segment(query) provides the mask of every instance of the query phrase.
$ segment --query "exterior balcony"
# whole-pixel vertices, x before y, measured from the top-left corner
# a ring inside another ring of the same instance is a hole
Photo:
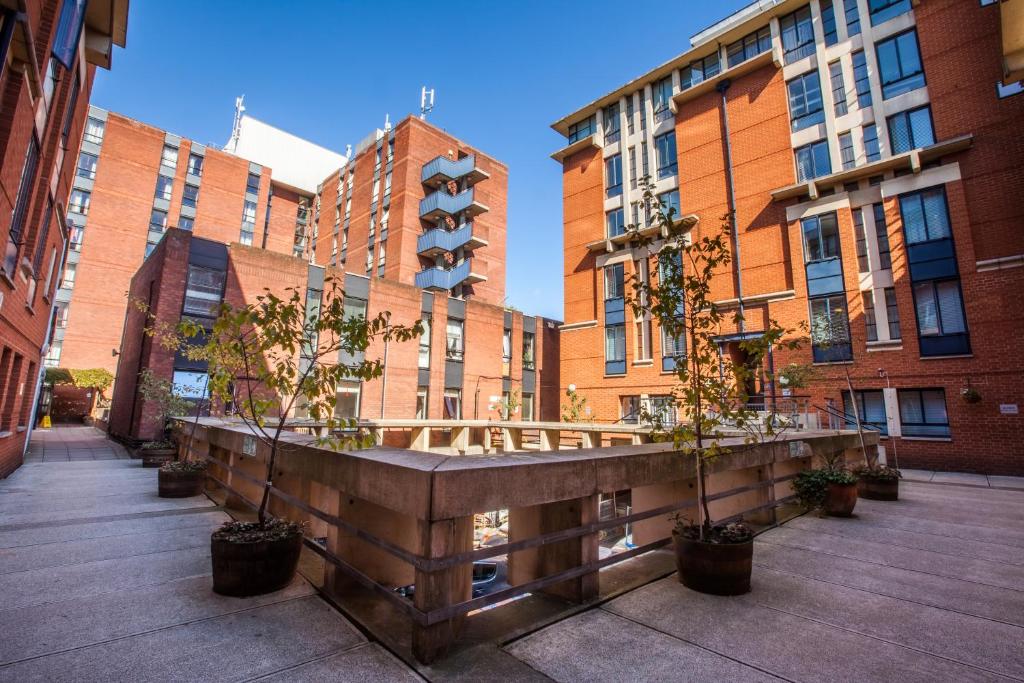
[[[486,246],[488,241],[474,234],[472,223],[466,223],[453,230],[447,230],[443,228],[433,228],[418,237],[417,244],[417,253],[422,256],[432,257],[445,252],[453,252],[460,247],[471,249]]]
[[[489,210],[487,206],[476,200],[474,194],[474,189],[470,188],[456,195],[452,195],[445,191],[436,191],[425,197],[420,203],[420,219],[435,221],[446,215],[456,215],[465,211],[471,217]]]
[[[415,285],[423,289],[438,290],[450,290],[459,284],[472,284],[488,280],[486,276],[472,271],[472,259],[466,259],[463,263],[448,269],[437,267],[432,267],[416,273],[415,280]]]
[[[490,177],[488,173],[477,167],[475,161],[475,155],[470,155],[461,159],[453,160],[445,156],[439,156],[424,165],[421,174],[421,183],[433,187],[439,187],[451,180],[458,180],[465,177],[470,185]]]

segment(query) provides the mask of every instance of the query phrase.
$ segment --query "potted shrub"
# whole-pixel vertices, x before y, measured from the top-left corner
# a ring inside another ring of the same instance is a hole
[[[345,313],[345,295],[335,278],[327,277],[319,300],[312,307],[306,289],[288,288],[284,299],[267,290],[252,303],[239,308],[223,303],[211,329],[205,329],[189,319],[180,323],[182,335],[204,338],[199,355],[207,361],[210,399],[232,407],[259,445],[257,455],[266,461],[256,521],[229,521],[211,535],[211,548],[214,592],[232,596],[252,596],[277,590],[288,584],[294,576],[303,541],[303,522],[270,516],[268,506],[279,457],[290,445],[281,438],[292,416],[308,417],[326,427],[315,443],[333,448],[371,445],[372,437],[343,436],[355,433],[356,421],[335,416],[337,385],[346,380],[369,381],[382,375],[381,361],[365,359],[366,350],[374,340],[405,342],[423,333],[420,320],[409,326],[391,324],[388,311],[372,319]],[[347,365],[337,362],[340,356],[364,359]]]
[[[158,472],[158,496],[166,498],[175,498],[196,496],[203,493],[207,466],[206,461],[183,460],[164,464]]]
[[[721,428],[742,429],[747,435],[746,444],[777,437],[786,422],[773,413],[763,419],[748,407],[746,388],[756,369],[760,367],[769,348],[797,349],[800,340],[787,338],[790,332],[769,319],[761,336],[738,342],[745,358],[741,363],[720,352],[718,338],[729,321],[717,304],[711,281],[717,271],[729,269],[730,260],[731,227],[726,223],[718,233],[688,239],[694,221],[676,217],[676,208],[665,205],[645,178],[643,200],[652,207],[654,223],[660,229],[658,250],[653,248],[652,239],[641,234],[639,226],[628,226],[631,238],[657,260],[657,278],[631,278],[632,291],[626,298],[636,317],[649,315],[657,320],[666,339],[672,339],[677,351],[685,344],[685,352],[677,355],[674,370],[679,385],[672,391],[672,411],[682,410],[687,418],[678,422],[661,405],[654,415],[642,409],[641,419],[652,424],[652,431],[671,439],[679,452],[694,457],[697,487],[697,520],[676,519],[673,535],[679,581],[693,590],[720,595],[734,595],[750,592],[754,532],[741,522],[717,522],[710,516],[706,465],[730,450],[721,444],[715,433]],[[739,312],[730,321],[742,331],[743,317]],[[663,420],[672,427],[663,430]]]
[[[830,466],[824,468],[806,470],[798,474],[794,481],[793,486],[798,504],[808,510],[820,510],[828,516],[851,517],[857,501],[857,477],[848,470]]]
[[[873,466],[864,466],[858,467],[854,471],[858,478],[858,493],[860,497],[873,500],[892,501],[898,500],[899,494],[899,481],[902,477],[901,472],[895,468],[877,464]]]
[[[164,440],[158,441],[147,441],[142,443],[138,452],[141,457],[143,467],[149,468],[160,467],[176,458],[177,452],[176,444],[172,441]]]

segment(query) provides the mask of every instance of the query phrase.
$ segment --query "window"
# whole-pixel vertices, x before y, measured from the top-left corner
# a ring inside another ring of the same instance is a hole
[[[246,192],[258,195],[260,184],[260,174],[248,173],[247,179]]]
[[[61,329],[66,328],[69,310],[69,306],[68,302],[57,302],[54,306],[54,314],[56,327]]]
[[[201,400],[207,398],[208,380],[208,375],[204,372],[200,372],[184,370],[174,370],[172,377],[172,395],[189,400]]]
[[[185,230],[192,231],[194,227],[194,219],[184,216],[180,216],[178,221],[177,228]]]
[[[855,83],[855,88],[858,100],[858,106],[863,109],[872,106],[872,98],[870,88],[870,83],[864,51],[860,50],[852,53],[852,60]]]
[[[360,382],[343,380],[338,382],[336,389],[336,401],[334,413],[334,417],[351,420],[358,418],[360,401],[361,387]]]
[[[841,294],[812,299],[810,303],[811,333],[813,358],[815,362],[829,362],[844,361],[852,359],[847,310],[845,295]]]
[[[630,94],[626,96],[626,111],[627,129],[629,136],[635,133],[635,125],[634,121],[635,117],[635,109],[633,95]]]
[[[605,144],[611,144],[620,140],[621,135],[619,109],[619,104],[616,102],[604,108],[603,113],[604,140]]]
[[[149,224],[150,230],[162,233],[166,229],[167,219],[167,212],[155,208],[151,213],[151,218]]]
[[[677,421],[677,410],[676,399],[670,395],[663,395],[659,396],[651,396],[649,400],[649,411],[652,422],[659,423],[663,426],[674,426]]]
[[[671,131],[655,138],[655,143],[657,159],[657,172],[658,180],[678,174],[678,162],[676,150],[676,145],[675,132]]]
[[[764,27],[758,31],[749,34],[743,38],[727,46],[727,63],[730,68],[737,65],[771,49],[771,35],[769,27]]]
[[[80,252],[84,234],[83,228],[69,223],[70,231],[69,250],[75,252]]]
[[[787,82],[791,120],[791,129],[795,132],[820,123],[824,122],[823,103],[817,69]]]
[[[88,117],[83,139],[88,142],[98,145],[102,143],[105,131],[105,121],[91,117]]]
[[[796,149],[795,153],[797,168],[797,176],[798,182],[803,182],[832,173],[831,168],[827,140],[819,140],[819,141],[805,145]]]
[[[836,213],[829,213],[804,219],[801,221],[804,243],[805,263],[840,258],[840,244],[837,225]]]
[[[661,328],[661,333],[662,355],[662,370],[665,372],[673,372],[676,368],[677,362],[681,362],[685,359],[686,351],[686,339],[684,334],[680,334],[675,337],[668,333],[665,328]]]
[[[464,339],[463,337],[464,325],[463,321],[449,318],[447,321],[446,332],[446,358],[449,360],[462,361],[464,356]]]
[[[832,46],[838,42],[838,37],[835,13],[832,0],[821,0],[820,5],[821,16],[825,45]]]
[[[444,392],[444,419],[454,420],[458,420],[462,419],[461,390],[446,389]]]
[[[865,157],[868,162],[878,161],[881,156],[881,152],[878,139],[877,127],[873,124],[866,124],[863,128],[863,141],[865,152]]]
[[[687,66],[680,70],[680,88],[684,90],[716,76],[720,71],[720,64],[718,51],[702,59],[693,61]]]
[[[891,146],[893,153],[900,153],[934,144],[935,140],[931,118],[930,107],[926,106],[898,113],[888,118],[887,122]]]
[[[91,200],[91,193],[77,189],[73,189],[69,197],[68,204],[68,212],[83,215],[87,215],[89,211]]]
[[[522,357],[523,367],[526,371],[535,369],[535,333],[523,332],[522,351]]]
[[[606,214],[607,237],[611,238],[625,233],[624,209],[620,208]]]
[[[83,0],[67,0],[62,6],[52,50],[54,55],[69,71],[74,63],[75,54],[78,48],[87,1]]]
[[[428,411],[428,399],[429,389],[426,387],[419,387],[417,390],[416,400],[415,417],[417,419],[427,419]]]
[[[854,226],[856,250],[858,261],[858,271],[861,273],[866,273],[870,271],[866,242],[868,242],[863,219],[863,212],[862,208],[856,208],[851,211]]]
[[[51,58],[48,62],[43,84],[43,99],[48,110],[52,102],[52,96],[58,80],[58,73],[59,66],[56,60]]]
[[[879,390],[859,391],[854,392],[857,401],[855,414],[849,391],[843,390],[842,395],[845,415],[848,429],[856,429],[856,417],[859,417],[861,423],[867,427],[878,431],[883,435],[888,435],[888,425],[883,392]]]
[[[187,173],[196,176],[201,176],[204,162],[204,157],[193,153],[190,153],[188,161]]]
[[[95,155],[85,152],[80,152],[77,170],[77,176],[89,179],[95,179],[98,157]]]
[[[638,178],[636,160],[636,151],[635,147],[630,147],[628,150],[629,172],[631,189],[637,189],[638,185]]]
[[[243,214],[241,231],[240,236],[240,241],[242,244],[251,245],[255,229],[257,205],[252,201],[246,200],[243,205]]]
[[[649,320],[635,320],[635,361],[650,361],[652,352],[651,349],[651,327]]]
[[[386,197],[390,196],[391,192],[392,184],[392,172],[388,172],[385,174],[384,195]]]
[[[59,365],[62,349],[62,341],[55,341],[51,343],[44,361],[44,365],[47,367],[56,367]]]
[[[844,4],[844,11],[847,29],[847,33],[848,37],[853,37],[861,32],[860,20],[857,0],[843,0]]]
[[[197,202],[199,189],[197,186],[185,183],[182,199],[182,205],[185,206],[195,208]]]
[[[646,107],[646,98],[644,89],[638,90],[639,108],[639,114],[641,130],[646,132],[647,128]]]
[[[165,145],[162,150],[161,157],[161,165],[171,168],[176,168],[178,157],[179,148],[168,145]]]
[[[568,142],[571,144],[594,134],[595,118],[593,115],[582,121],[571,125],[568,127]]]
[[[876,237],[878,245],[879,255],[879,268],[884,269],[891,269],[891,253],[885,214],[883,203],[873,204],[873,211],[875,226]]]
[[[155,193],[155,198],[170,201],[172,196],[173,182],[172,178],[162,175],[158,175]]]
[[[880,24],[892,18],[907,12],[911,10],[911,0],[868,0],[869,15],[873,26]]]
[[[22,239],[22,232],[36,178],[36,173],[39,157],[39,148],[34,136],[30,138],[20,178],[16,203],[9,230],[9,239],[6,251],[4,255],[3,268],[8,274],[13,276],[18,260],[18,252]],[[87,213],[88,206],[88,193],[80,193],[85,195],[84,207]]]
[[[866,329],[866,336],[868,342],[878,341],[877,324],[874,306],[874,299],[873,290],[866,290],[862,292],[862,299]]]
[[[625,374],[625,325],[618,325],[606,326],[605,331],[605,348],[606,366],[605,370],[607,375],[618,374]]]
[[[672,113],[670,107],[670,103],[672,95],[672,81],[671,76],[667,76],[662,79],[652,86],[654,106],[654,117],[656,122],[664,121],[672,117]]]
[[[890,339],[895,340],[901,339],[900,320],[898,307],[894,288],[884,288],[884,292]]]
[[[512,331],[509,329],[503,329],[502,350],[502,371],[503,377],[509,377],[512,355]]]
[[[839,135],[839,141],[842,167],[844,170],[854,168],[856,164],[856,160],[851,132],[846,132]]]
[[[534,395],[531,393],[522,393],[521,398],[521,413],[520,417],[522,421],[531,422],[534,418]]]
[[[671,214],[673,220],[679,219],[680,213],[680,205],[679,190],[675,189],[657,195],[657,198],[661,204],[663,212],[667,215]]]
[[[915,30],[911,30],[875,44],[879,67],[883,98],[888,99],[924,86],[925,79]]]
[[[807,6],[795,12],[780,19],[780,27],[784,56],[784,61],[787,65],[813,54],[815,50],[814,37],[810,7]]]
[[[1004,99],[1024,92],[1024,81],[1019,81],[1010,83],[1000,82],[996,82],[997,97],[1000,99]]]
[[[841,63],[837,60],[829,65],[830,79],[834,104],[834,112],[836,117],[848,114],[848,109]]]
[[[919,336],[942,336],[963,334],[967,331],[964,315],[959,280],[946,280],[944,281],[930,281],[913,284],[913,290],[918,321]]]
[[[951,434],[947,415],[944,389],[898,389],[897,394],[898,398],[902,437],[923,437],[948,438]]]
[[[944,191],[940,186],[901,196],[899,200],[908,245],[927,241],[952,238]]]
[[[77,263],[66,263],[61,283],[61,287],[68,290],[73,289],[75,283]]]
[[[621,153],[610,157],[605,160],[606,182],[606,197],[612,197],[622,195],[622,164]]]
[[[618,263],[604,267],[605,283],[605,299],[607,300],[623,298],[624,294],[624,264]]]
[[[634,424],[638,423],[641,410],[639,396],[620,396],[620,422],[628,424]]]
[[[182,314],[206,317],[216,317],[221,302],[225,279],[225,273],[220,270],[198,266],[189,264],[187,282]]]

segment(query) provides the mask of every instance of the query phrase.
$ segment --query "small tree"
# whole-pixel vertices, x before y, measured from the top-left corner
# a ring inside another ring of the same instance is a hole
[[[562,417],[562,422],[575,423],[584,422],[587,411],[587,398],[578,393],[572,384],[565,393],[569,403],[561,405]]]
[[[81,369],[47,368],[44,381],[52,385],[70,385],[81,389],[92,390],[88,414],[92,415],[98,400],[102,397],[104,392],[112,386],[114,379],[113,374],[104,368]]]
[[[667,339],[686,341],[685,354],[676,362],[675,373],[678,384],[672,395],[675,404],[683,410],[685,419],[667,429],[677,449],[695,457],[698,485],[699,523],[693,533],[701,541],[711,540],[713,526],[708,503],[706,465],[730,450],[720,444],[717,434],[722,428],[739,428],[747,434],[748,442],[777,437],[781,430],[773,414],[762,424],[757,413],[748,407],[747,385],[771,347],[797,349],[801,341],[771,319],[758,336],[744,339],[738,343],[748,359],[745,363],[735,362],[720,353],[718,338],[730,319],[714,299],[711,286],[717,273],[731,264],[729,225],[726,221],[720,231],[691,240],[674,207],[668,206],[654,194],[653,187],[645,178],[643,200],[651,207],[653,223],[659,230],[663,245],[657,253],[658,279],[632,278],[632,293],[627,296],[629,305],[637,316],[649,314],[659,323]],[[641,235],[640,226],[628,226],[636,243],[650,251],[654,239]],[[744,321],[739,311],[730,317],[732,325],[742,330]]]
[[[383,374],[380,360],[362,360],[347,364],[339,362],[342,352],[352,358],[364,353],[373,340],[406,342],[424,332],[420,320],[410,326],[391,324],[388,311],[370,319],[345,314],[344,293],[335,278],[326,278],[322,299],[307,313],[307,297],[296,288],[288,288],[284,299],[267,290],[250,304],[238,308],[222,303],[220,314],[207,334],[203,353],[209,364],[209,385],[211,397],[228,404],[270,450],[258,515],[260,527],[266,529],[268,504],[275,463],[285,444],[280,441],[293,410],[301,405],[311,418],[325,425],[327,435],[319,438],[317,443],[337,449],[343,446],[356,447],[367,444],[367,439],[340,435],[339,430],[355,430],[357,421],[335,417],[337,385],[344,380],[372,380]],[[196,323],[182,323],[185,334],[204,334]]]
[[[519,389],[514,389],[509,392],[507,396],[502,399],[500,406],[501,413],[504,420],[512,420],[513,415],[517,413],[521,406],[521,401]]]

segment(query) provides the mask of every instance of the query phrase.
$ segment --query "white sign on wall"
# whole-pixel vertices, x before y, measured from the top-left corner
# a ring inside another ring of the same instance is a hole
[[[1006,415],[1017,415],[1019,411],[1018,410],[1018,404],[1000,404],[1000,413]]]

